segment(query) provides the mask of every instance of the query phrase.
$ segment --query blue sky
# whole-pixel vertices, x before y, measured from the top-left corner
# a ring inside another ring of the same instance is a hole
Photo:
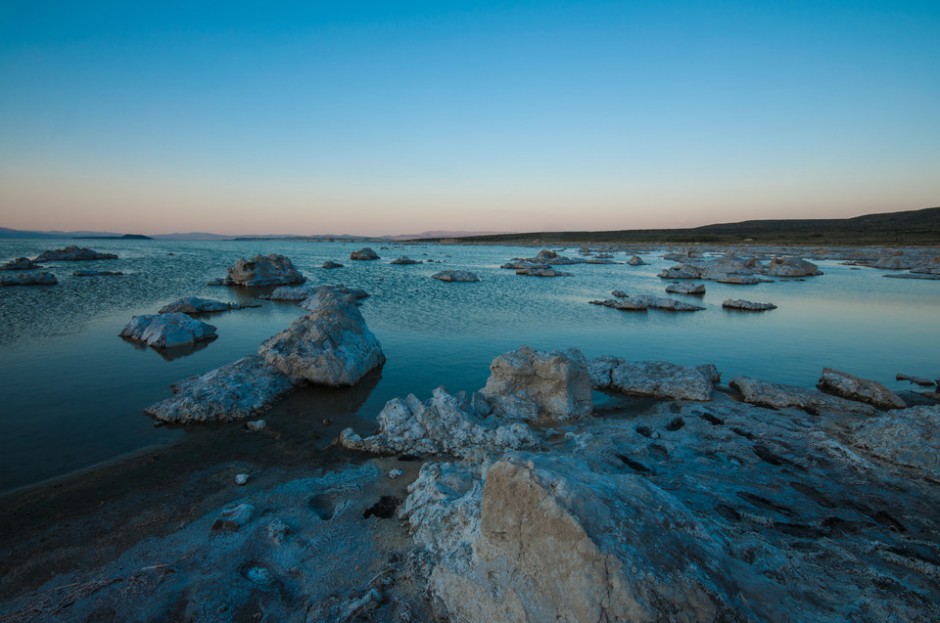
[[[229,233],[398,233],[437,229],[512,231],[670,227],[759,218],[833,217],[940,206],[940,2],[438,2],[177,3],[5,3],[0,10],[0,226],[28,229],[102,229],[148,233],[201,230]]]

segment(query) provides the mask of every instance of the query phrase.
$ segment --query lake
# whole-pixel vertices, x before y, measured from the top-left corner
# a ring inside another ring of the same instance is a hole
[[[899,372],[934,378],[940,373],[940,321],[940,282],[882,278],[886,271],[845,266],[835,261],[816,262],[826,274],[801,280],[782,279],[749,287],[706,282],[705,297],[668,296],[703,305],[708,309],[696,313],[626,312],[587,304],[589,300],[608,298],[611,290],[666,296],[659,271],[676,263],[661,259],[662,251],[641,254],[648,265],[633,267],[623,264],[630,254],[616,253],[617,265],[578,265],[558,267],[574,276],[557,278],[524,277],[498,267],[513,258],[534,256],[538,248],[420,244],[372,245],[382,257],[379,261],[349,261],[349,254],[363,243],[265,240],[212,242],[93,240],[79,243],[119,255],[119,260],[48,264],[61,283],[51,287],[0,287],[0,492],[31,484],[157,444],[171,443],[196,431],[157,427],[141,410],[169,395],[172,382],[216,368],[257,350],[261,342],[288,326],[303,311],[294,303],[256,300],[250,289],[206,286],[241,257],[274,252],[287,255],[313,284],[343,283],[371,293],[360,309],[388,359],[383,369],[353,390],[305,389],[295,399],[295,417],[315,420],[343,411],[360,422],[364,432],[388,399],[413,393],[423,399],[439,384],[453,391],[483,387],[491,359],[524,343],[541,350],[579,348],[589,357],[611,354],[634,360],[661,359],[683,364],[716,363],[725,382],[742,373],[775,382],[813,387],[824,365],[882,382],[895,389],[911,389],[893,378]],[[117,337],[132,315],[152,313],[173,300],[190,295],[240,302],[260,302],[262,306],[202,318],[218,328],[219,338],[191,354],[171,359]],[[73,243],[60,240],[2,240],[0,258],[26,257]],[[730,297],[777,304],[777,310],[752,314],[722,310],[721,302]],[[443,283],[429,277],[443,269],[470,269],[482,279],[479,283]],[[121,270],[124,276],[73,277],[77,269]],[[388,263],[401,255],[435,262],[401,266]],[[340,270],[319,268],[328,258],[345,264]],[[577,258],[577,248],[564,253]]]

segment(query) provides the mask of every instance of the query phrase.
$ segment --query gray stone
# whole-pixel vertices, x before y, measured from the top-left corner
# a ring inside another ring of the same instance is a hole
[[[778,307],[772,303],[754,302],[741,299],[726,299],[722,304],[722,308],[752,312],[758,312],[776,309]]]
[[[872,407],[838,397],[824,394],[816,390],[781,384],[775,384],[744,376],[740,376],[731,380],[729,385],[741,393],[744,401],[751,404],[778,409],[794,407],[812,414],[827,412],[849,413],[859,415],[870,415],[875,412]]]
[[[357,251],[352,252],[350,256],[350,260],[361,260],[366,261],[377,260],[381,257],[372,249],[368,247],[365,247]]]
[[[163,307],[159,311],[160,314],[173,313],[183,313],[189,315],[195,315],[241,309],[245,306],[235,303],[197,297],[192,296],[179,299]]]
[[[134,316],[121,332],[121,337],[146,344],[157,349],[167,349],[216,339],[216,328],[210,324],[194,319],[183,313],[163,313]]]
[[[940,406],[920,406],[904,409],[892,410],[857,423],[852,427],[852,438],[853,444],[883,460],[898,466],[914,469],[936,481],[940,481]]]
[[[104,260],[116,259],[119,257],[115,254],[95,251],[89,248],[80,247],[72,245],[61,249],[44,251],[34,261],[38,263],[56,261],[81,261]]]
[[[669,293],[691,295],[703,295],[707,292],[704,284],[683,284],[675,283],[666,287],[666,292]]]
[[[390,264],[395,265],[411,265],[423,263],[421,261],[412,259],[406,256],[402,256],[390,262]]]
[[[491,374],[481,392],[499,416],[508,419],[532,421],[543,423],[560,423],[589,417],[592,411],[591,394],[591,382],[584,356],[578,350],[551,353],[533,350],[526,345],[518,349],[504,354],[494,359],[490,366]]]
[[[257,255],[248,260],[241,258],[229,269],[227,277],[223,280],[223,284],[254,287],[297,284],[305,282],[306,278],[295,269],[290,259],[285,256],[273,253],[266,255]]]
[[[753,285],[761,283],[765,281],[756,276],[752,275],[729,274],[722,277],[715,278],[714,280],[719,283],[734,285]]]
[[[370,296],[366,291],[356,288],[348,288],[341,284],[333,285],[321,286],[312,290],[310,293],[300,304],[302,308],[308,311],[314,311],[322,305],[328,304],[337,299],[349,303],[360,305],[362,301]]]
[[[822,274],[816,265],[800,258],[791,256],[774,256],[770,261],[761,271],[764,274],[779,277],[801,277],[818,275]]]
[[[618,357],[606,356],[592,360],[589,365],[589,373],[592,384],[595,388],[606,390],[612,389],[625,394],[684,400],[706,401],[711,400],[712,388],[718,374],[716,368],[711,364],[696,367],[680,365],[662,361],[649,361],[631,362]]]
[[[897,381],[907,381],[914,384],[924,387],[930,387],[935,385],[934,381],[921,377],[899,373],[895,376]]]
[[[633,255],[626,263],[631,266],[635,266],[646,265],[646,263],[643,259],[636,255]]]
[[[522,268],[515,271],[517,275],[541,277],[555,277],[572,276],[572,273],[565,272],[556,270],[552,268],[541,268],[534,267],[530,268]]]
[[[861,378],[834,369],[824,368],[819,381],[819,387],[824,390],[848,399],[868,403],[883,409],[902,409],[907,406],[905,402],[891,390],[876,381]]]
[[[385,363],[385,356],[377,339],[368,328],[358,308],[346,299],[335,296],[325,296],[314,310],[298,319],[287,329],[264,342],[258,351],[268,363],[281,371],[295,381],[331,386],[350,386],[355,384],[369,371]]]
[[[338,262],[330,260],[326,260],[321,266],[321,268],[328,269],[342,268],[344,265]]]
[[[188,378],[172,386],[175,395],[147,408],[144,412],[163,422],[176,423],[219,421],[232,421],[250,418],[267,409],[293,387],[289,378],[276,369],[266,364],[260,356],[251,355],[201,375]],[[263,420],[249,423],[249,430],[259,430],[263,427]]]
[[[445,270],[432,275],[432,278],[445,282],[476,282],[480,281],[478,276],[469,271],[461,270]]]

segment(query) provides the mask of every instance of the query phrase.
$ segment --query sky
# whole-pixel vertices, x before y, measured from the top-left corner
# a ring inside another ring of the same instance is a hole
[[[605,230],[692,226],[759,218],[831,218],[940,206],[940,1],[593,1],[263,2],[48,2],[33,0],[0,4],[0,226],[34,230],[96,230],[147,234],[182,232],[384,235],[439,230],[488,231]]]

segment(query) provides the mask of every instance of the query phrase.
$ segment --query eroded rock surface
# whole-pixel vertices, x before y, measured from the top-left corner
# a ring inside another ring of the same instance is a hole
[[[350,255],[350,260],[357,260],[366,261],[377,260],[381,257],[372,249],[368,247],[365,247],[357,251],[352,252]]]
[[[646,361],[634,362],[612,356],[604,356],[591,361],[589,365],[590,380],[596,389],[613,390],[630,395],[701,401],[707,401],[711,399],[713,383],[717,381],[718,372],[712,364],[694,367],[685,366],[663,361]]]
[[[179,299],[163,307],[159,311],[160,314],[173,313],[183,313],[189,315],[195,315],[207,313],[211,313],[242,309],[245,306],[235,303],[191,296]]]
[[[228,271],[227,277],[222,280],[223,285],[233,285],[253,287],[299,284],[305,282],[306,278],[294,268],[293,264],[288,257],[274,253],[266,255],[257,255],[247,260],[241,257]]]
[[[834,369],[824,368],[819,381],[819,388],[851,400],[855,400],[868,403],[883,409],[902,409],[907,406],[905,402],[891,390],[876,381],[861,378]]]
[[[742,299],[726,299],[722,304],[723,308],[742,311],[757,312],[772,310],[778,307],[772,303],[754,302]]]
[[[576,350],[561,352],[542,352],[525,346],[495,358],[490,365],[491,374],[481,392],[496,412],[504,419],[557,423],[589,417],[592,411],[591,392],[591,380],[584,355]]]
[[[782,384],[776,384],[749,377],[740,376],[731,380],[729,386],[741,393],[744,401],[753,404],[778,409],[794,407],[812,414],[817,414],[823,411],[850,413],[861,415],[870,415],[875,412],[872,407],[842,398],[822,393],[816,390]]]
[[[172,312],[164,313],[134,316],[121,332],[120,337],[140,342],[157,349],[168,349],[216,339],[216,327],[195,319],[184,313]]]
[[[95,251],[89,248],[71,245],[61,249],[43,251],[35,260],[36,263],[58,261],[84,261],[101,260],[118,259],[117,255],[112,253],[100,252]]]
[[[920,406],[904,409],[892,410],[875,417],[860,421],[854,425],[852,432],[852,442],[882,460],[899,466],[913,469],[932,479],[936,482],[940,482],[940,406]]]
[[[707,292],[704,284],[687,284],[675,283],[670,285],[665,288],[667,293],[694,295],[703,295]]]
[[[432,278],[445,282],[476,282],[480,281],[478,276],[469,271],[461,270],[445,270],[432,275]]]
[[[292,389],[291,379],[278,370],[269,365],[260,356],[252,355],[203,374],[180,381],[172,386],[175,395],[148,407],[145,412],[158,420],[170,423],[180,423],[241,420],[250,418],[263,411]]]

